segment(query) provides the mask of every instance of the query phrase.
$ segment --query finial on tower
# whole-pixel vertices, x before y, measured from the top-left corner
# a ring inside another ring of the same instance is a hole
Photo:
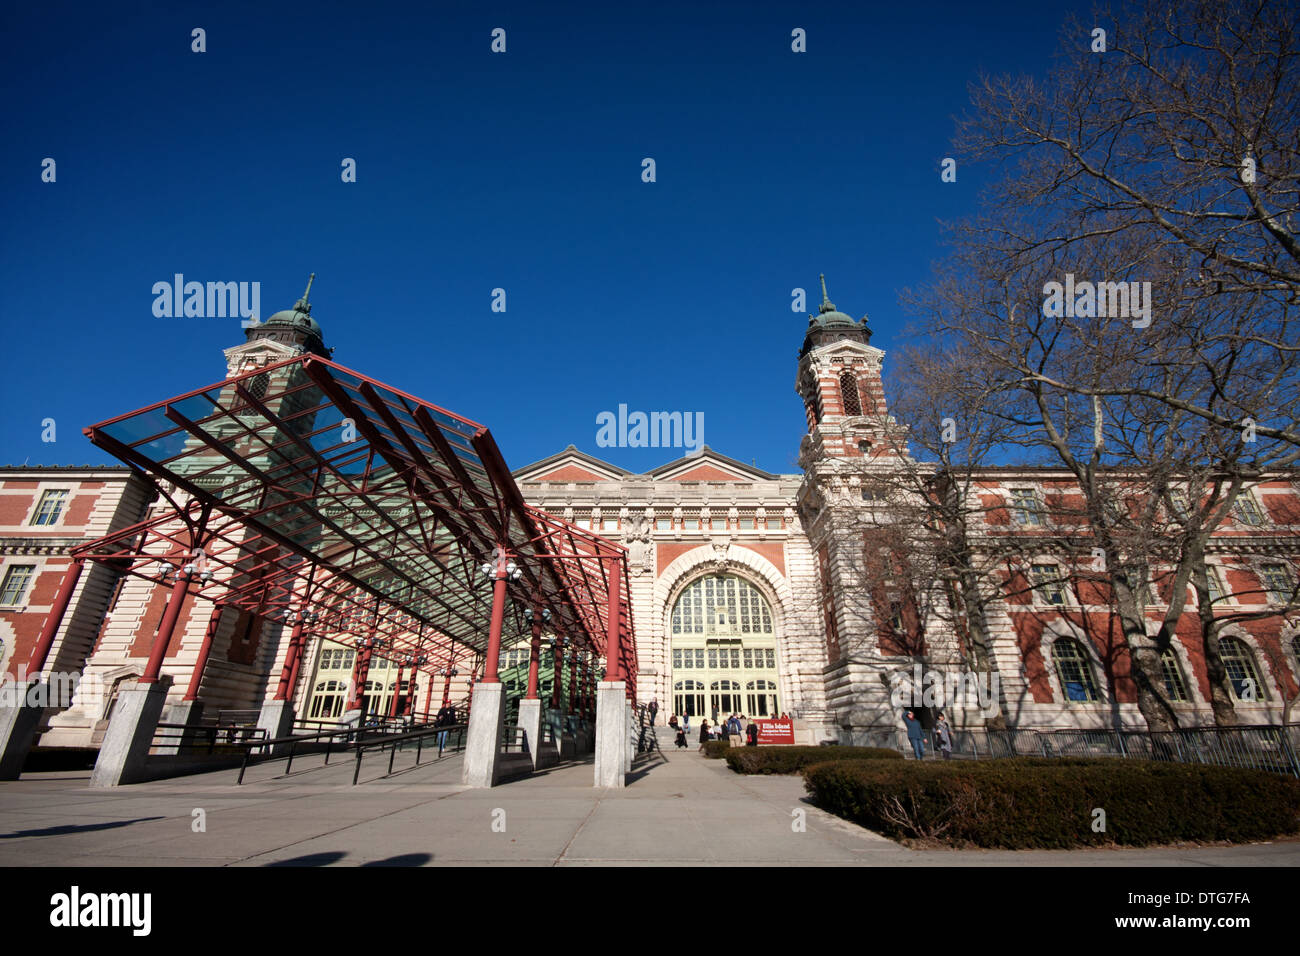
[[[309,280],[302,296],[295,305],[295,310],[309,314],[311,309],[309,302],[309,296],[311,287],[315,277],[314,272],[309,275]]]
[[[835,311],[835,305],[829,300],[827,292],[824,274],[820,275],[823,300],[819,310],[820,313]]]

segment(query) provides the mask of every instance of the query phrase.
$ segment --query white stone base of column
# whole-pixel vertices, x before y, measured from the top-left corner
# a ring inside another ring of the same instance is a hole
[[[141,781],[145,776],[144,771],[150,748],[172,680],[168,675],[151,684],[132,683],[121,688],[90,781],[90,787],[112,787]]]
[[[184,725],[196,725],[200,722],[205,704],[200,700],[182,701],[176,703],[166,704],[161,713],[160,723]],[[182,752],[185,744],[205,742],[210,738],[196,734],[182,736],[180,731],[168,730],[165,743],[156,748],[156,753],[160,755],[174,755]]]
[[[32,706],[27,703],[31,689],[37,686],[39,681],[10,684],[7,693],[8,699],[0,704],[0,780],[13,780],[18,778],[33,744],[37,728],[45,710],[45,706]]]
[[[603,682],[597,683],[597,706],[595,756],[595,788],[621,788],[625,786],[625,761],[627,734],[626,686],[623,681]]]
[[[537,770],[542,749],[541,739],[542,721],[542,702],[538,699],[521,699],[519,705],[518,725],[524,730],[526,743],[533,767]]]
[[[258,718],[257,726],[266,730],[269,738],[274,739],[291,735],[296,715],[290,702],[283,700],[264,701]],[[289,744],[280,744],[270,749],[273,756],[288,752]]]
[[[500,740],[505,721],[506,698],[504,685],[499,683],[479,683],[474,686],[470,717],[466,740],[462,783],[469,787],[484,788],[494,786],[498,779],[500,764]]]

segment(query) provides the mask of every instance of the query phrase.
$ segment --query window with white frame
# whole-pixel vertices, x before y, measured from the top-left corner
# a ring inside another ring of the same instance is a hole
[[[1264,524],[1264,516],[1257,499],[1248,491],[1242,491],[1234,502],[1233,513],[1239,523],[1252,526],[1258,526]]]
[[[1220,569],[1214,566],[1206,566],[1206,574],[1208,595],[1212,605],[1225,602],[1226,596],[1223,586],[1223,579]]]
[[[5,570],[3,582],[0,586],[0,606],[16,606],[22,604],[25,593],[35,571],[35,565],[11,565]]]
[[[69,495],[69,491],[65,489],[48,489],[43,492],[40,498],[35,512],[30,522],[33,526],[48,526],[57,524]]]
[[[1074,702],[1097,702],[1099,697],[1090,662],[1084,649],[1077,640],[1070,638],[1059,638],[1052,645],[1052,659],[1061,686],[1067,700]]]
[[[1053,564],[1034,564],[1031,571],[1031,579],[1035,594],[1040,602],[1051,605],[1062,606],[1066,604],[1066,596],[1064,583],[1061,579],[1059,568]]]
[[[1186,683],[1173,648],[1169,647],[1161,654],[1160,661],[1162,676],[1166,693],[1169,700],[1177,702],[1185,702],[1189,699]]]
[[[1288,569],[1283,564],[1268,564],[1261,567],[1260,577],[1261,583],[1270,600],[1277,603],[1285,603],[1292,597],[1293,587]]]
[[[1012,498],[1012,513],[1016,523],[1029,526],[1042,525],[1042,517],[1040,504],[1035,490],[1031,488],[1014,488],[1010,490]]]
[[[1266,690],[1260,678],[1253,655],[1248,646],[1238,638],[1227,636],[1220,639],[1220,653],[1233,695],[1238,700],[1246,702],[1255,702],[1267,699]]]

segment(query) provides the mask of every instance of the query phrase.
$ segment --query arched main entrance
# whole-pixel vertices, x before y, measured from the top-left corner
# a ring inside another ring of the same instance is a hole
[[[779,706],[775,632],[772,611],[766,599],[752,583],[736,575],[708,575],[689,584],[674,604],[670,617],[673,705],[674,713],[713,719],[736,712],[759,717],[779,714]]]

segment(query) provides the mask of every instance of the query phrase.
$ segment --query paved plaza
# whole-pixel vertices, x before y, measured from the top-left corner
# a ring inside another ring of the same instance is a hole
[[[625,790],[594,790],[592,763],[571,764],[485,791],[460,785],[461,757],[449,756],[413,767],[414,754],[398,754],[395,775],[383,779],[388,760],[374,757],[363,766],[359,785],[351,786],[353,763],[336,755],[326,768],[320,756],[299,758],[286,778],[282,759],[251,769],[240,787],[233,769],[107,790],[88,789],[88,772],[28,774],[17,781],[0,783],[0,866],[78,866],[459,865],[502,864],[579,866],[597,864],[956,866],[960,865],[1100,865],[1219,866],[1300,864],[1300,842],[1290,841],[1237,847],[1071,851],[912,851],[808,805],[801,777],[739,776],[721,761],[704,759],[693,747],[638,760]],[[195,810],[201,810],[206,832],[194,832]],[[802,817],[806,826],[801,833],[793,825]]]

